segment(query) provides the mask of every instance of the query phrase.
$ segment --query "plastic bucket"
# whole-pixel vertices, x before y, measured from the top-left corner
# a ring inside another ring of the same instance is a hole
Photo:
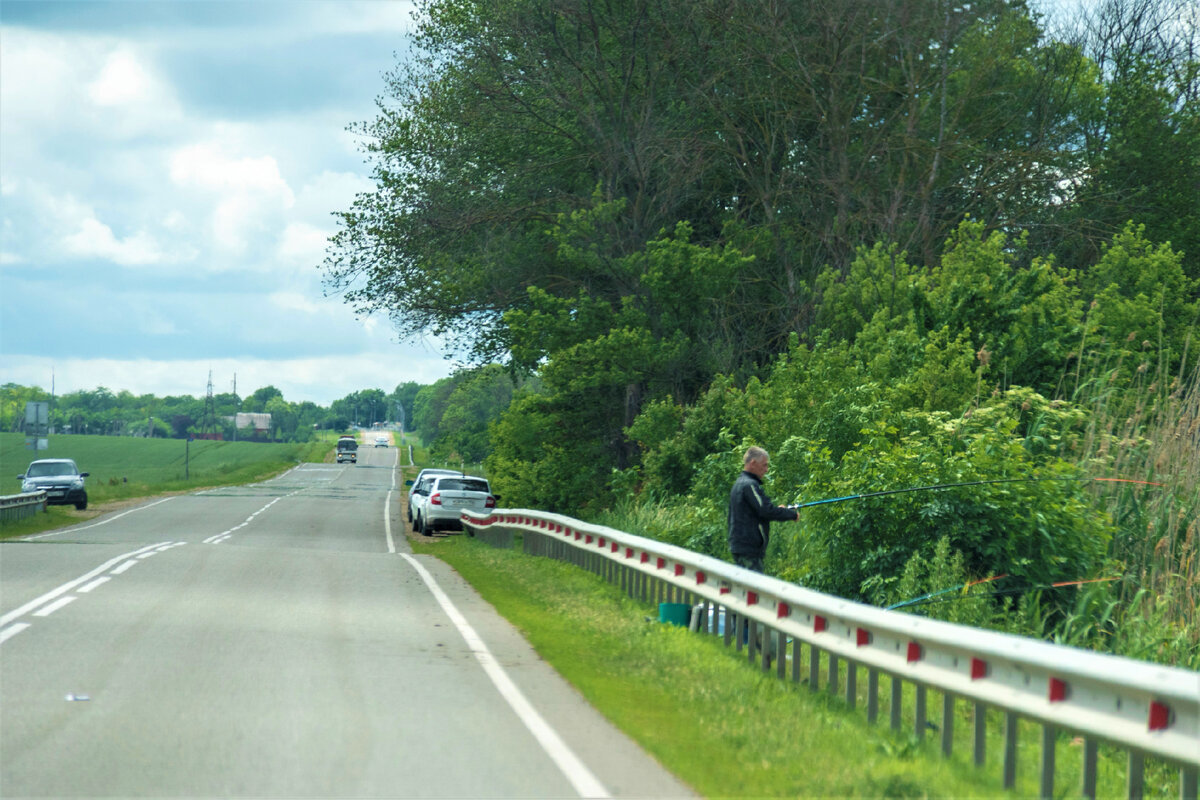
[[[689,626],[691,617],[691,605],[684,603],[659,603],[659,622],[685,627]]]

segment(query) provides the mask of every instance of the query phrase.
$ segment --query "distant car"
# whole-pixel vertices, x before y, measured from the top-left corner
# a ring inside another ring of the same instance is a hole
[[[24,474],[17,476],[22,482],[22,492],[47,491],[47,504],[57,504],[61,505],[74,504],[77,510],[87,509],[88,499],[84,479],[89,476],[89,472],[80,472],[75,462],[70,459],[41,459],[31,463]]]
[[[387,448],[389,446],[388,439],[383,436],[377,436],[374,441],[374,446]]]
[[[438,530],[462,530],[460,513],[464,510],[484,511],[495,508],[499,498],[491,494],[489,482],[482,477],[460,475],[434,475],[428,485],[428,493],[420,495],[417,506],[413,512],[416,518],[413,524],[416,531],[428,536]]]

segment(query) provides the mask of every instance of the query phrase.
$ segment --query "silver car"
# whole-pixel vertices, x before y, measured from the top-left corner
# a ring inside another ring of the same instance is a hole
[[[47,504],[74,504],[77,510],[87,509],[88,499],[84,480],[90,473],[79,471],[75,462],[70,459],[41,459],[31,463],[24,474],[18,476],[22,483],[22,492],[35,492],[43,489],[47,494]]]
[[[414,530],[427,536],[438,530],[462,530],[460,515],[463,510],[486,511],[495,508],[499,498],[492,494],[487,480],[480,477],[461,475],[442,475],[433,477],[427,494],[420,495],[419,505],[415,510]]]

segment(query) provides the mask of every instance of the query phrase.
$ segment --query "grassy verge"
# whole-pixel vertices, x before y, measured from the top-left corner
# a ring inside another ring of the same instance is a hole
[[[89,472],[87,483],[89,509],[77,512],[72,506],[53,506],[31,518],[0,525],[0,539],[26,535],[71,524],[90,518],[120,503],[163,494],[260,481],[294,466],[297,462],[330,460],[332,444],[322,441],[303,444],[278,444],[243,442],[192,441],[80,435],[51,437],[49,450],[27,451],[22,434],[0,433],[0,494],[15,494],[21,490],[16,476],[24,472],[29,462],[41,458],[73,458],[81,470]]]
[[[886,724],[868,724],[863,714],[848,711],[842,700],[770,677],[724,648],[717,639],[646,621],[652,610],[623,596],[618,589],[583,571],[551,560],[530,558],[517,551],[496,550],[466,536],[427,545],[413,543],[416,551],[433,554],[449,563],[526,636],[534,648],[601,711],[683,781],[705,796],[796,796],[947,797],[1004,795],[995,766],[978,771],[970,762],[970,747],[960,747],[949,760],[939,755],[937,737],[892,733]],[[1023,736],[1021,795],[1036,796],[1036,735]],[[1065,764],[1059,788],[1064,796],[1077,789],[1077,775]],[[1105,776],[1101,785],[1118,793],[1124,790],[1117,777]],[[999,753],[998,737],[991,753]]]

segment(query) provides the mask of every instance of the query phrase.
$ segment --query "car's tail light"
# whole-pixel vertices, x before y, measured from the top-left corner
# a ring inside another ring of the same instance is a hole
[[[440,493],[434,493],[430,498],[430,504],[435,505],[442,505]]]
[[[494,508],[496,505],[496,501],[494,497],[489,495],[486,499],[484,504],[486,508]]]

